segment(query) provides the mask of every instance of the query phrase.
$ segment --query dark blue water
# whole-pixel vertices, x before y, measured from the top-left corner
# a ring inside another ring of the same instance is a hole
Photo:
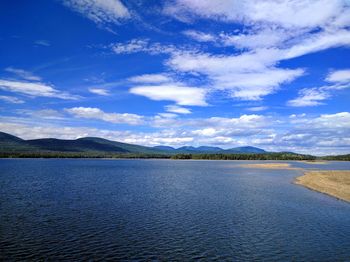
[[[10,261],[15,260],[122,260],[185,261],[198,259],[211,260],[250,261],[255,260],[278,261],[350,261],[350,204],[292,184],[293,178],[302,171],[240,168],[240,161],[183,161],[161,160],[60,160],[2,159],[0,165],[0,260]],[[350,163],[334,162],[321,166],[298,163],[293,165],[310,168],[350,169]]]

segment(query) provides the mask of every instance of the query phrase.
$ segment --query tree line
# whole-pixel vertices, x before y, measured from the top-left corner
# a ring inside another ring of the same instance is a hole
[[[316,160],[316,157],[311,155],[307,155],[287,153],[276,153],[254,154],[238,154],[240,153],[232,154],[224,154],[218,153],[220,154],[177,154],[171,157],[171,159],[196,159],[201,160],[199,159],[206,160]]]

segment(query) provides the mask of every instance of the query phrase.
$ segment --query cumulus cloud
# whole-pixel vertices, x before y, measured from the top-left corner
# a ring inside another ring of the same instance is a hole
[[[143,123],[143,117],[139,115],[135,114],[125,113],[119,114],[121,113],[107,113],[98,108],[86,107],[72,107],[74,108],[69,108],[65,109],[65,111],[74,116],[79,118],[92,119],[96,119],[116,124],[120,124],[139,125]]]
[[[120,22],[122,19],[126,19],[131,17],[130,13],[128,10],[120,0],[63,0],[64,5],[81,14],[91,20],[97,24],[116,23]]]
[[[325,114],[313,116],[303,114],[287,119],[278,116],[270,117],[253,114],[229,118],[219,117],[184,119],[167,116],[157,116],[153,118],[145,119],[151,127],[158,120],[159,125],[155,130],[151,128],[148,132],[128,131],[121,131],[83,127],[64,125],[64,121],[59,125],[51,123],[49,118],[46,122],[38,122],[35,118],[31,121],[19,119],[0,117],[0,130],[25,138],[33,138],[52,137],[70,139],[87,136],[96,136],[123,142],[150,146],[159,145],[165,145],[178,146],[191,145],[195,146],[202,145],[222,146],[224,148],[247,145],[256,146],[272,151],[289,151],[319,155],[348,153],[350,148],[350,112],[340,112],[333,114]],[[90,118],[101,118],[101,110],[80,110],[74,110]],[[51,115],[56,112],[47,111],[39,113],[45,115]]]

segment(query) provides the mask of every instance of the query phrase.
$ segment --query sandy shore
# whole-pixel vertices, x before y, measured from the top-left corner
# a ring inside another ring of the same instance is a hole
[[[288,163],[260,163],[258,164],[244,164],[240,165],[241,167],[250,168],[256,168],[273,169],[296,169],[298,168],[293,167]]]
[[[297,161],[299,162],[309,164],[318,164],[316,165],[321,164],[326,164],[329,162],[325,161],[315,161],[307,160],[303,160],[301,161]]]
[[[297,177],[295,180],[295,184],[301,185],[310,189],[327,194],[334,197],[350,202],[350,171],[346,170],[342,171],[342,170],[333,171],[335,170],[331,170],[327,171],[309,171],[305,172],[303,176]]]

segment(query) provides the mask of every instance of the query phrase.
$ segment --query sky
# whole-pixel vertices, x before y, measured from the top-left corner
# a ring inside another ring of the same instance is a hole
[[[52,137],[66,139],[95,136],[112,140],[149,146],[166,145],[176,147],[185,146],[218,146],[224,148],[243,146],[254,146],[271,151],[288,151],[318,155],[343,154],[350,152],[350,0],[171,0],[165,1],[147,0],[1,0],[0,6],[0,131],[11,133],[25,139]]]

